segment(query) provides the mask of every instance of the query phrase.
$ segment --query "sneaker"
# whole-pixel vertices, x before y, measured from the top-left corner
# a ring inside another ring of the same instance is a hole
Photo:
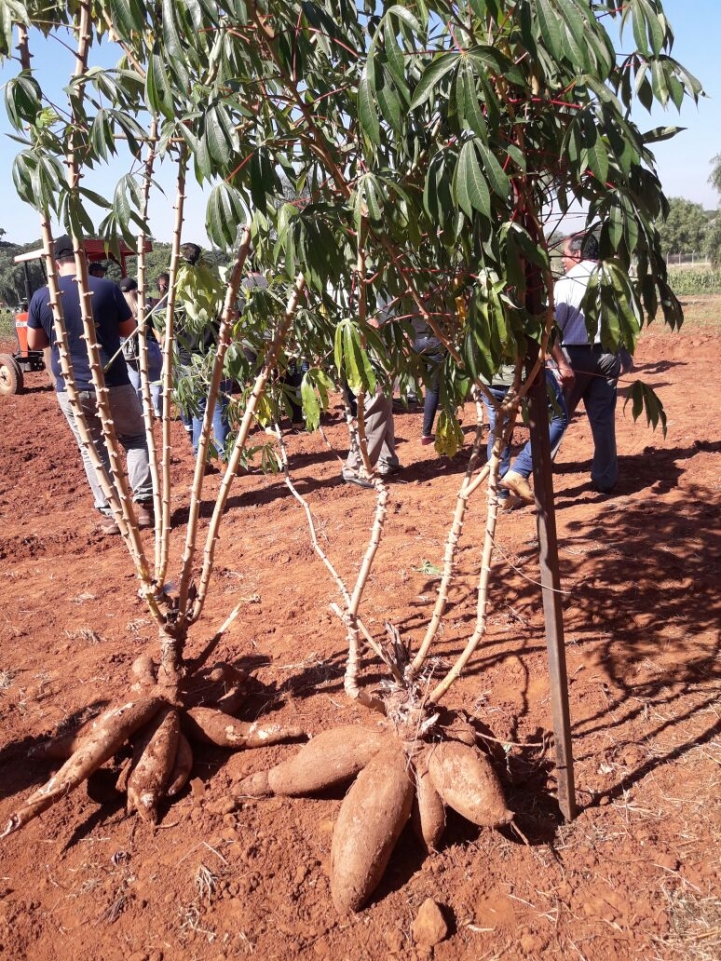
[[[97,526],[102,533],[109,535],[119,534],[120,530],[114,518],[111,514],[101,514],[100,518],[97,522]]]
[[[522,475],[510,469],[500,481],[501,486],[527,503],[534,503],[535,500],[534,495],[526,478]]]
[[[347,469],[342,472],[342,478],[345,483],[352,484],[363,488],[372,489],[375,487],[374,482],[366,476]]]
[[[435,435],[422,435],[421,440],[421,444],[425,446],[426,445],[432,445],[435,441]]]
[[[402,471],[402,465],[398,464],[385,464],[377,468],[378,474],[383,477],[387,477],[395,475]]]
[[[519,507],[524,505],[525,503],[521,498],[514,494],[509,494],[507,497],[498,497],[498,509],[504,511],[509,511],[517,509]]]
[[[154,519],[152,502],[136,502],[135,506],[137,523],[139,528],[142,529],[149,528],[154,526]]]

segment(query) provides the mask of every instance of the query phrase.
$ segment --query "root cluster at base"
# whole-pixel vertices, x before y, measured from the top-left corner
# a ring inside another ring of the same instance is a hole
[[[189,779],[193,764],[192,742],[234,749],[261,747],[305,736],[300,728],[236,720],[230,712],[239,709],[245,698],[246,674],[227,664],[219,664],[187,676],[178,690],[170,691],[158,683],[156,669],[151,659],[143,654],[132,668],[136,679],[132,699],[121,705],[112,707],[77,730],[55,738],[37,751],[37,755],[65,761],[61,768],[11,815],[2,835],[6,836],[21,828],[70,793],[129,742],[132,746],[132,756],[124,763],[117,786],[127,793],[127,812],[137,812],[146,822],[157,823],[161,803],[179,794]]]
[[[445,829],[447,806],[478,826],[497,828],[513,821],[513,813],[506,808],[502,787],[488,757],[474,745],[475,735],[464,730],[459,741],[442,731],[433,741],[403,740],[389,724],[381,724],[376,727],[344,726],[322,733],[303,746],[293,758],[242,780],[236,787],[236,793],[245,796],[304,796],[353,782],[343,800],[333,834],[330,875],[332,899],[340,914],[360,910],[367,902],[383,876],[400,834],[409,820],[426,852],[437,849]]]

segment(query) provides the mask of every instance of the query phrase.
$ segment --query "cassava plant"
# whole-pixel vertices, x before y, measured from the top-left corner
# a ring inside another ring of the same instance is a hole
[[[476,746],[473,727],[441,704],[476,651],[485,629],[496,525],[498,464],[519,408],[548,355],[554,324],[552,273],[548,239],[558,216],[576,212],[599,237],[602,260],[583,304],[590,330],[599,326],[604,347],[634,350],[641,327],[660,312],[673,328],[683,317],[669,284],[654,222],[667,208],[649,145],[676,132],[671,127],[642,132],[629,110],[699,97],[699,83],[671,57],[673,35],[659,0],[416,0],[395,4],[338,0],[216,0],[120,4],[98,0],[91,7],[75,2],[54,10],[57,21],[71,20],[81,38],[111,32],[123,55],[117,70],[93,70],[79,53],[68,116],[50,108],[27,65],[8,85],[9,114],[28,141],[16,164],[16,184],[44,215],[60,214],[76,239],[82,293],[82,235],[91,230],[87,199],[110,208],[101,230],[110,242],[136,224],[142,238],[147,228],[144,198],[155,162],[178,163],[176,214],[165,346],[163,439],[157,481],[159,513],[154,570],[145,559],[126,491],[119,490],[113,506],[136,562],[144,596],[161,630],[161,656],[142,663],[144,708],[133,702],[130,720],[108,721],[124,740],[151,722],[165,745],[176,714],[188,715],[186,691],[200,662],[182,657],[188,630],[200,618],[209,588],[218,525],[256,413],[276,421],[283,394],[280,376],[294,357],[311,362],[301,390],[307,422],[316,427],[332,381],[348,383],[358,399],[358,420],[347,418],[377,496],[372,530],[354,586],[346,586],[312,532],[313,543],[338,587],[348,646],[345,691],[383,716],[372,725],[331,730],[314,739],[296,757],[241,784],[243,793],[297,795],[357,779],[343,802],[333,842],[331,873],[334,898],[339,910],[358,910],[370,896],[415,805],[420,835],[429,850],[440,843],[447,805],[477,824],[496,826],[511,822],[494,769]],[[477,409],[479,429],[451,523],[437,603],[422,639],[402,638],[389,624],[389,640],[372,637],[360,617],[363,597],[386,523],[387,488],[368,460],[363,413],[364,395],[423,375],[412,349],[413,321],[433,332],[445,351],[437,450],[453,456],[461,442],[456,410],[468,400]],[[172,343],[186,177],[191,173],[210,189],[206,227],[213,243],[237,253],[225,291],[177,596],[162,589],[169,560],[169,409],[172,386]],[[452,578],[468,500],[488,478],[488,512],[479,564],[476,626],[456,664],[441,671],[433,653]],[[213,404],[221,377],[229,372],[248,380],[237,411],[238,430],[207,538],[200,575],[194,575],[199,500]],[[144,187],[132,174],[118,184],[112,203],[84,191],[77,172],[113,152],[122,134],[134,156],[146,151]],[[516,364],[515,383],[499,408],[497,438],[488,464],[480,459],[481,396],[502,363]],[[249,291],[237,316],[236,298],[250,241],[256,263],[271,278],[268,291]],[[11,54],[10,24],[49,23],[45,8],[6,0],[4,55]],[[361,681],[361,653],[365,645],[387,665],[389,680],[372,692]],[[638,381],[632,388],[634,415],[663,420],[659,399]],[[619,29],[632,51],[619,57],[612,38]],[[249,362],[240,343],[251,338],[259,359]],[[290,467],[281,447],[282,466],[291,485]],[[288,306],[276,310],[284,289]],[[71,178],[60,177],[67,158]]]
[[[83,205],[89,193],[80,186],[84,165],[92,163],[94,148],[86,146],[89,54],[95,34],[88,4],[80,4],[71,12],[77,45],[67,121],[64,125],[54,105],[41,121],[37,118],[43,94],[26,69],[27,79],[37,109],[12,114],[32,145],[19,159],[16,172],[26,197],[32,197],[41,215],[50,297],[61,367],[82,440],[89,452],[122,536],[135,564],[142,594],[159,629],[160,642],[158,655],[144,654],[134,663],[132,689],[123,699],[78,731],[55,739],[43,748],[46,756],[67,761],[50,780],[27,799],[9,819],[4,834],[15,831],[58,801],[130,741],[134,752],[122,776],[130,811],[136,810],[145,820],[157,820],[159,803],[182,790],[192,770],[191,741],[238,749],[266,745],[303,735],[299,728],[236,720],[234,716],[245,700],[245,674],[223,662],[207,668],[205,663],[239,611],[237,607],[197,657],[184,656],[189,631],[202,615],[210,583],[219,524],[253,419],[255,406],[274,367],[305,284],[300,272],[292,284],[285,312],[265,347],[228,462],[228,470],[210,523],[197,582],[194,577],[199,512],[210,427],[251,235],[247,227],[239,234],[233,266],[221,291],[222,299],[205,322],[219,326],[208,393],[208,406],[190,500],[190,516],[180,568],[179,587],[174,597],[164,585],[169,563],[170,505],[170,410],[174,306],[183,216],[184,182],[188,153],[183,142],[164,147],[164,157],[175,156],[178,172],[170,293],[166,313],[163,418],[160,453],[153,432],[144,328],[139,331],[139,361],[156,518],[154,565],[150,560],[139,531],[111,414],[95,330],[83,237],[93,226]],[[85,337],[104,440],[110,454],[112,481],[107,475],[90,438],[75,382],[55,267],[50,215],[63,216],[74,241],[76,274]],[[118,217],[126,236],[132,219],[141,227],[137,238],[140,302],[144,304],[144,261],[148,200],[155,161],[161,156],[157,133],[157,115],[152,116],[149,133],[138,140],[138,156],[144,144],[146,157],[140,181],[124,179],[124,187],[138,205],[135,213],[122,202],[107,217],[103,228],[112,249]],[[27,30],[19,24],[21,62],[29,63]],[[129,57],[140,71],[140,55]],[[61,177],[62,153],[68,176]],[[137,76],[130,84],[131,91],[137,87]]]

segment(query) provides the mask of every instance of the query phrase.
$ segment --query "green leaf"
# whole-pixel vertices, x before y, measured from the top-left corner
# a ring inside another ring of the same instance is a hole
[[[329,407],[329,394],[335,386],[332,380],[322,368],[311,368],[304,374],[301,384],[301,402],[307,429],[314,432],[320,425],[321,411],[327,411]]]
[[[108,0],[109,16],[115,30],[122,39],[129,39],[132,33],[141,33],[145,25],[144,8],[135,0]]]
[[[686,128],[674,126],[660,126],[652,129],[642,134],[642,139],[644,143],[650,143],[659,142],[671,139],[679,133],[684,131]]]
[[[486,144],[488,138],[487,124],[480,107],[478,94],[475,83],[475,79],[472,68],[468,62],[464,60],[459,74],[462,85],[464,102],[463,107],[463,116],[475,134]]]
[[[159,47],[156,43],[156,48],[149,58],[148,63],[146,81],[146,99],[152,112],[162,114],[168,119],[174,119],[174,107],[172,89],[165,66],[163,58],[159,52]]]
[[[483,169],[494,192],[503,200],[507,200],[510,190],[510,181],[497,159],[490,149],[482,142],[476,141],[477,146],[480,153]]]
[[[222,167],[227,168],[233,155],[231,142],[227,132],[227,126],[224,122],[224,108],[217,103],[206,112],[204,120],[204,134],[207,140],[209,155]]]
[[[25,72],[9,80],[5,88],[5,105],[8,116],[15,129],[23,131],[25,124],[34,125],[41,108],[42,91],[36,80]]]
[[[372,75],[372,65],[370,70],[367,62],[362,71],[358,87],[358,108],[361,127],[371,143],[376,146],[380,146],[380,128],[375,103]]]
[[[381,65],[380,74],[380,84],[376,82],[376,94],[381,111],[385,119],[397,133],[402,132],[403,124],[401,110],[401,103],[392,80],[390,72],[385,65]]]
[[[637,420],[645,410],[646,414],[647,425],[655,430],[660,422],[662,433],[665,439],[667,432],[667,418],[661,400],[651,387],[641,381],[634,381],[629,390],[629,395],[624,405],[624,411],[630,400],[632,404],[632,411],[633,419]]]
[[[206,212],[206,230],[209,237],[216,245],[222,248],[230,248],[235,243],[239,226],[245,221],[247,214],[242,197],[239,191],[227,183],[220,183],[213,188],[209,197]]]
[[[458,203],[468,218],[472,219],[474,209],[486,216],[490,216],[491,209],[489,189],[480,166],[476,152],[476,140],[469,140],[462,146],[456,168],[454,182],[454,191]]]
[[[334,340],[334,354],[335,364],[340,376],[346,380],[352,391],[356,395],[362,391],[374,393],[376,386],[376,379],[366,351],[362,348],[360,332],[357,322],[345,317],[336,328]]]
[[[541,35],[548,50],[556,60],[561,60],[565,53],[563,42],[562,23],[556,11],[548,0],[535,0],[535,10],[540,29]]]
[[[414,109],[426,102],[432,95],[439,82],[452,70],[458,67],[460,60],[459,54],[453,52],[437,55],[427,67],[415,89],[411,98],[410,109]]]

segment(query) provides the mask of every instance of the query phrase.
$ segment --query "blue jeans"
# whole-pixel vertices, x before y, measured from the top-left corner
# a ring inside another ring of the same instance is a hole
[[[221,380],[217,399],[213,414],[212,429],[215,445],[219,452],[220,460],[225,460],[225,449],[229,428],[227,413],[230,402],[230,396],[232,389],[232,380]],[[198,399],[197,410],[191,415],[193,452],[197,456],[204,417],[207,405],[206,396]]]
[[[156,341],[147,339],[147,353],[148,375],[151,397],[154,413],[158,416],[162,416],[162,403],[161,399],[162,353],[160,346]],[[137,362],[127,362],[128,375],[130,382],[135,389],[142,406],[142,399],[140,371]]]
[[[427,353],[422,356],[426,370],[424,405],[424,413],[422,435],[427,437],[432,435],[434,422],[439,402],[441,369],[445,355],[438,353]]]
[[[559,445],[569,421],[566,403],[560,385],[551,370],[546,369],[546,384],[552,389],[555,400],[555,405],[549,403],[549,438],[551,451],[555,451]],[[518,455],[512,469],[527,479],[532,472],[531,442],[529,440]],[[490,461],[495,436],[496,412],[484,396],[484,404],[489,418],[489,432],[487,456]],[[504,477],[510,468],[511,447],[508,443],[502,453],[498,477]],[[509,389],[509,386],[490,386],[489,390],[496,400],[500,402],[504,399]]]
[[[621,367],[620,355],[607,352],[598,345],[590,346],[568,346],[563,348],[575,375],[574,383],[567,398],[568,410],[572,416],[580,400],[583,400],[593,436],[594,452],[591,468],[591,479],[596,488],[604,492],[610,492],[618,481],[618,465],[615,428],[615,415],[617,392],[617,380]]]
[[[142,413],[135,391],[130,384],[108,388],[108,398],[118,440],[126,451],[128,477],[135,502],[148,502],[154,497],[149,465],[148,449]],[[111,510],[90,456],[83,443],[67,393],[57,392],[57,399],[80,450],[84,469],[94,498],[95,507],[104,514],[110,514]],[[104,439],[94,391],[79,391],[79,398],[91,439],[108,476],[111,481],[113,477],[109,455]]]

